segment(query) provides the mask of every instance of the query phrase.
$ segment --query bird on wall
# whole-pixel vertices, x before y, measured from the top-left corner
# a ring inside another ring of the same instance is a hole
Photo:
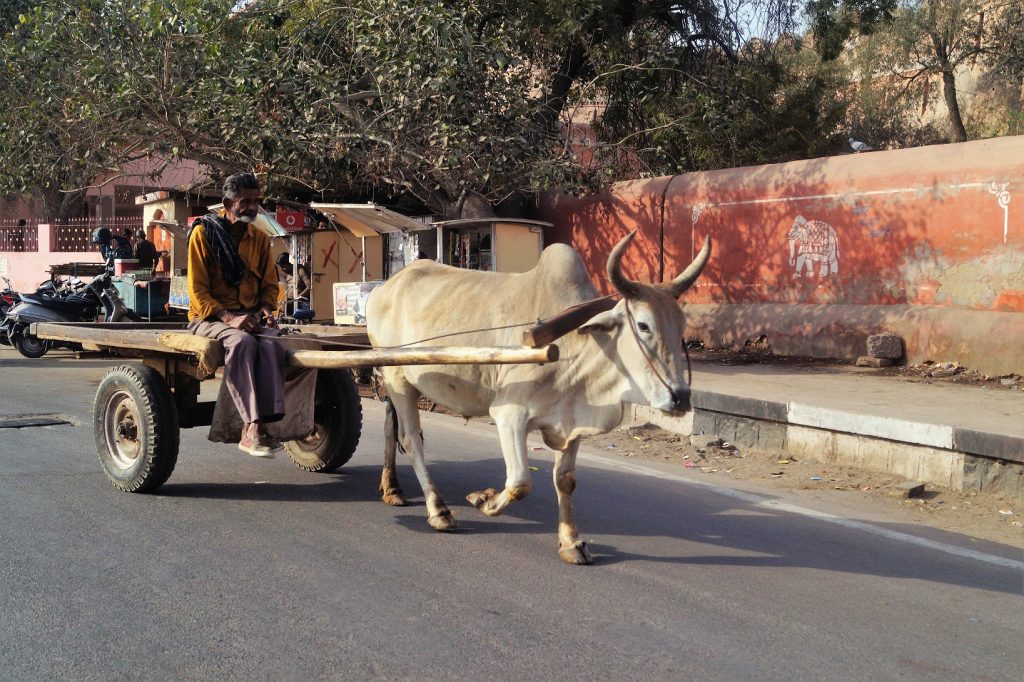
[[[874,147],[850,137],[848,140],[851,149],[856,153],[872,151],[874,150]]]

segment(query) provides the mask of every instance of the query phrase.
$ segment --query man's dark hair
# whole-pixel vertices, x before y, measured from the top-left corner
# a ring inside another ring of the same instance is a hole
[[[253,173],[246,172],[234,174],[228,177],[224,182],[222,190],[224,198],[235,199],[241,190],[254,189],[259,190],[260,186],[259,181]]]

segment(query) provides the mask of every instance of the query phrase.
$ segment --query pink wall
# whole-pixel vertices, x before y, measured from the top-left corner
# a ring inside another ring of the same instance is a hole
[[[99,251],[50,253],[52,239],[50,225],[40,223],[38,231],[39,248],[37,252],[0,252],[0,274],[9,278],[17,292],[32,292],[42,282],[49,278],[49,269],[53,265],[75,262],[102,263],[102,259]]]
[[[713,237],[715,250],[707,271],[685,300],[698,303],[930,304],[980,310],[1024,312],[1024,197],[1012,201],[1024,183],[1024,136],[948,145],[861,154],[618,183],[600,196],[581,199],[551,196],[539,216],[555,225],[547,240],[571,243],[579,249],[599,286],[604,287],[604,262],[611,247],[629,230],[639,229],[638,240],[623,264],[628,276],[651,282],[670,278],[686,266],[707,233]],[[802,234],[791,233],[798,216],[810,222]],[[800,273],[790,258],[791,240],[794,256],[804,252]],[[828,239],[837,247],[833,258]]]

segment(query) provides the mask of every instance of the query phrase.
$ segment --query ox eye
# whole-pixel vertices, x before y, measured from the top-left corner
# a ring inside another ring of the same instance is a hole
[[[645,333],[650,332],[650,328],[646,323],[642,322],[638,322],[637,327],[639,331]]]

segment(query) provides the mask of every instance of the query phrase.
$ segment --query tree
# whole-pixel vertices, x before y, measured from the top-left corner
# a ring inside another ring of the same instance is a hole
[[[0,190],[21,190],[37,184],[68,191],[111,176],[128,161],[147,155],[197,160],[221,175],[247,168],[262,172],[269,190],[300,198],[414,198],[422,207],[451,217],[485,210],[509,196],[558,187],[585,189],[631,173],[700,168],[742,158],[772,160],[821,151],[817,136],[827,136],[832,113],[818,111],[820,94],[835,86],[829,75],[806,83],[785,73],[791,67],[808,74],[792,49],[780,63],[771,51],[756,49],[742,27],[757,19],[771,44],[792,22],[790,2],[738,0],[532,0],[477,2],[422,0],[252,0],[55,0],[25,12],[0,46]],[[604,110],[608,152],[599,156],[600,167],[582,169],[568,140],[564,119],[574,104],[597,101]],[[774,136],[787,116],[798,122],[774,138],[789,142],[758,146],[758,155],[711,154],[714,133],[735,120],[745,132],[732,135],[736,150],[746,146],[760,120],[774,116]]]
[[[1009,82],[1011,114],[1007,134],[1019,134],[1024,132],[1024,109],[1022,98],[1024,87],[1024,33],[1021,29],[1024,24],[1024,4],[1008,2],[996,5],[986,18],[987,24],[985,38],[985,63],[991,67],[996,77],[1005,79]]]
[[[860,31],[865,37],[852,48],[859,54],[854,59],[860,67],[862,80],[877,79],[880,73],[888,74],[906,100],[928,97],[927,85],[930,78],[938,78],[942,84],[941,91],[947,113],[948,142],[963,142],[968,138],[957,90],[957,76],[967,64],[972,64],[989,50],[986,40],[985,9],[994,3],[986,0],[916,0],[885,13],[880,23],[871,24],[871,34]]]
[[[55,27],[42,25],[34,37],[26,34],[24,27],[32,22],[31,3],[21,3],[24,14],[12,11],[4,16],[6,30],[15,32],[5,36],[0,60],[0,191],[4,194],[36,195],[40,200],[46,217],[63,218],[73,212],[83,193],[80,188],[95,178],[95,171],[88,162],[92,140],[88,125],[80,121],[69,121],[65,114],[68,90],[62,74],[65,52],[58,50],[38,51],[36,45],[51,43]]]
[[[484,23],[479,11],[431,2],[394,3],[383,0],[364,0],[353,7],[332,2],[269,0],[235,10],[233,2],[218,0],[88,0],[38,6],[3,43],[5,91],[13,92],[4,103],[0,165],[13,169],[3,186],[19,191],[45,177],[67,178],[66,168],[80,168],[97,176],[114,171],[133,158],[150,154],[198,160],[221,174],[254,167],[264,174],[270,187],[317,196],[412,194],[439,213],[458,213],[471,193],[495,202],[514,191],[576,181],[581,173],[570,152],[561,149],[554,128],[535,126],[542,101],[529,97],[536,84],[532,69],[509,53],[517,26],[512,19],[488,22],[486,34],[476,29]]]

